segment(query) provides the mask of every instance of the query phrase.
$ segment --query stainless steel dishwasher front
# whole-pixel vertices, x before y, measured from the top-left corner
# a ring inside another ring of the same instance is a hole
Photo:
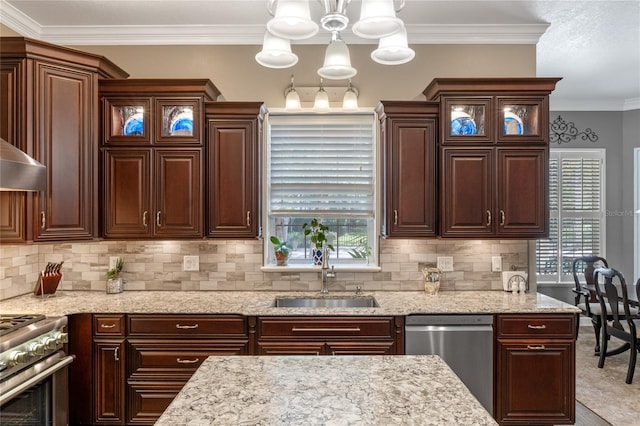
[[[410,355],[439,355],[460,378],[478,400],[489,412],[493,414],[493,315],[408,315],[405,321],[405,354]]]

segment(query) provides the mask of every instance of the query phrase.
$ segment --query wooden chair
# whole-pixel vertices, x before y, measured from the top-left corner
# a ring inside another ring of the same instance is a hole
[[[595,287],[601,307],[603,327],[602,342],[598,367],[603,368],[606,357],[616,355],[630,349],[630,355],[626,383],[631,385],[634,373],[637,355],[640,350],[640,319],[637,315],[639,310],[631,308],[629,301],[626,283],[621,273],[614,269],[604,268],[597,268],[594,274]],[[623,345],[611,351],[606,351],[611,335],[623,341]],[[636,284],[636,293],[640,292],[640,279]],[[604,285],[598,282],[599,275],[604,278]],[[623,312],[619,312],[619,305],[622,305]]]
[[[572,290],[575,294],[575,305],[582,310],[582,314],[590,318],[595,332],[596,343],[594,351],[597,356],[600,352],[600,337],[602,324],[601,313],[601,308],[598,301],[592,301],[591,293],[586,286],[594,286],[594,270],[601,266],[608,268],[608,262],[603,258],[598,256],[586,255],[574,259],[572,266],[572,272],[575,284],[575,288]],[[584,281],[581,281],[580,274],[583,275]],[[576,322],[579,330],[579,321]],[[576,336],[579,334],[576,330]]]

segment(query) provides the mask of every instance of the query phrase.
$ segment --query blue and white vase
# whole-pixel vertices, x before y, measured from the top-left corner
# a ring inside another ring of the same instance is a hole
[[[315,248],[313,249],[312,250],[312,254],[313,264],[316,265],[322,265],[323,261],[323,253],[322,249]]]

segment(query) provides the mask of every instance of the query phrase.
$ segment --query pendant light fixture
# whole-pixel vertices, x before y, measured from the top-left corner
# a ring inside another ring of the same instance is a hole
[[[323,80],[321,77],[319,89],[315,96],[313,109],[317,112],[327,112],[330,110],[329,99],[328,95],[323,86]]]
[[[295,65],[298,61],[298,56],[291,52],[290,40],[278,37],[266,31],[264,36],[263,47],[261,51],[255,56],[256,61],[263,66],[270,68],[287,68]]]
[[[329,79],[349,79],[356,75],[357,70],[351,66],[350,55],[347,45],[340,39],[339,32],[336,31],[332,33],[332,40],[326,50],[324,64],[317,72],[322,77]]]
[[[371,53],[371,57],[375,62],[386,65],[396,65],[403,64],[410,61],[414,58],[415,54],[414,50],[408,47],[406,30],[404,26],[397,32],[389,36],[380,38],[378,48]]]
[[[350,110],[348,111],[358,110],[358,101],[357,94],[351,83],[351,80],[349,80],[348,86],[343,98],[343,102],[342,106],[343,110]]]
[[[285,109],[289,111],[300,110],[301,108],[300,98],[299,95],[295,89],[294,82],[294,76],[292,75],[290,84],[285,91]]]
[[[363,38],[380,39],[379,47],[372,56],[373,60],[381,64],[394,65],[408,62],[415,56],[415,52],[407,47],[407,34],[402,20],[397,17],[396,13],[404,8],[405,0],[361,0],[360,18],[352,27],[353,33]],[[309,38],[317,34],[319,27],[310,17],[309,0],[266,0],[269,13],[274,17],[267,22],[267,32],[276,38],[283,39],[290,43],[275,48],[267,45],[272,40],[266,34],[262,50],[255,59],[263,66],[274,68],[283,68],[295,65],[298,57],[291,52],[290,40],[300,40]],[[327,79],[348,79],[356,75],[357,71],[351,64],[348,47],[340,37],[340,32],[345,30],[350,22],[345,10],[352,0],[317,0],[324,7],[324,14],[319,21],[322,28],[332,34],[331,41],[326,49],[324,65],[317,71],[320,76]],[[383,42],[385,38],[400,33],[404,34],[399,41],[388,40]]]

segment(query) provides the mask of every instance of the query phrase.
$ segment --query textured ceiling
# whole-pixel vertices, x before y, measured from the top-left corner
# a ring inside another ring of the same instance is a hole
[[[509,1],[459,0],[438,1],[428,0],[406,0],[406,6],[398,15],[406,24],[411,44],[455,44],[494,43],[537,44],[537,76],[563,76],[562,82],[552,94],[552,107],[556,110],[619,110],[640,108],[640,0],[531,0]],[[65,45],[114,44],[260,44],[268,16],[265,0],[0,0],[0,22],[23,35]],[[347,31],[342,37],[349,43],[369,43]],[[359,0],[353,0],[349,8],[351,21],[356,21]],[[312,14],[319,18],[321,11],[319,2],[311,0]],[[317,36],[305,43],[326,43],[326,34]]]

